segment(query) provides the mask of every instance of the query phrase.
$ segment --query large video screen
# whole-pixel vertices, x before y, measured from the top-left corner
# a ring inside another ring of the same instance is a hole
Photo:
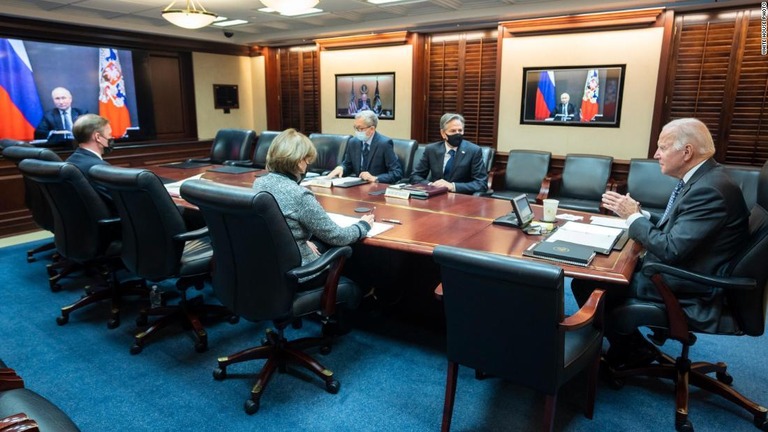
[[[521,114],[521,124],[568,126],[589,126],[620,127],[621,106],[625,72],[625,65],[592,65],[573,67],[551,67],[523,68],[523,96]]]
[[[0,137],[26,141],[44,141],[52,138],[52,129],[62,129],[61,113],[54,100],[54,94],[68,93],[71,97],[70,109],[74,120],[81,113],[94,113],[109,118],[115,138],[124,140],[145,139],[149,131],[154,129],[151,119],[151,113],[141,113],[151,110],[151,101],[139,101],[136,96],[147,98],[146,90],[137,89],[136,75],[143,75],[141,71],[134,73],[135,64],[142,68],[143,53],[107,47],[82,46],[0,38],[0,119]]]
[[[394,120],[395,114],[395,72],[387,73],[355,74],[336,74],[336,118],[354,118],[356,113],[365,110],[373,110],[380,119]]]

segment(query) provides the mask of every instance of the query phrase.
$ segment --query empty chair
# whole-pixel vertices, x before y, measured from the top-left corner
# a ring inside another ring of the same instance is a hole
[[[258,138],[253,155],[253,159],[250,161],[225,161],[225,165],[231,165],[249,167],[262,169],[266,169],[266,159],[269,148],[273,140],[281,132],[277,131],[262,131]]]
[[[27,142],[23,141],[5,138],[1,139],[0,140],[0,151],[4,150],[9,147],[16,146],[30,146]]]
[[[210,156],[206,158],[194,159],[189,159],[190,162],[200,162],[214,164],[222,164],[226,161],[243,161],[247,162],[251,157],[253,150],[253,144],[256,138],[256,134],[253,130],[237,129],[220,129],[214,138],[212,143]]]
[[[664,174],[661,171],[658,160],[652,159],[630,159],[629,171],[627,179],[627,191],[633,199],[637,200],[641,205],[642,209],[661,217],[665,210],[667,203],[672,192],[678,182],[678,179]]]
[[[487,189],[491,189],[493,178],[493,169],[495,153],[495,149],[493,147],[485,146],[480,146],[482,155],[483,162],[486,168],[488,176],[487,185]],[[487,191],[482,192],[478,192],[474,194],[478,196],[485,195]]]
[[[417,148],[417,144],[416,140],[410,139],[397,139],[393,138],[394,151],[397,157],[403,171],[403,178],[405,179],[409,178],[415,162],[415,155]]]
[[[267,330],[266,343],[228,356],[220,357],[213,377],[220,380],[226,377],[228,367],[236,363],[256,359],[267,359],[245,405],[245,411],[251,414],[259,410],[260,398],[275,369],[283,371],[288,363],[300,365],[322,379],[328,392],[338,393],[340,386],[333,373],[302,351],[307,348],[320,345],[328,353],[333,320],[338,306],[355,307],[360,303],[361,293],[357,286],[341,276],[343,264],[352,251],[349,246],[331,248],[315,261],[301,267],[301,254],[290,230],[273,196],[266,192],[257,192],[251,189],[219,185],[210,182],[191,180],[181,186],[181,194],[186,200],[198,206],[205,218],[209,230],[214,251],[213,285],[216,296],[237,315],[250,321],[272,320],[277,331]],[[319,316],[323,323],[323,337],[310,338],[288,341],[284,335],[285,328],[300,318],[310,314]]]
[[[550,190],[550,198],[558,199],[560,208],[596,213],[601,213],[602,194],[610,188],[610,178],[613,158],[608,156],[581,154],[568,154],[566,158],[562,174],[558,178],[558,186],[551,189],[557,189],[557,193],[553,196]]]
[[[101,278],[102,287],[92,287],[86,290],[86,295],[74,303],[61,309],[61,316],[57,318],[57,324],[62,325],[67,323],[71,312],[101,300],[111,300],[109,328],[114,328],[120,325],[120,301],[122,296],[133,295],[147,297],[148,292],[143,281],[129,281],[125,283],[118,283],[116,271],[124,268],[120,259],[120,220],[112,217],[104,201],[77,167],[65,162],[55,162],[32,159],[25,159],[18,164],[23,174],[39,185],[49,203],[54,219],[54,238],[57,250],[65,258],[81,264]]]
[[[545,182],[549,169],[551,156],[550,152],[530,150],[510,150],[505,172],[503,189],[493,191],[491,196],[494,198],[510,200],[521,193],[525,193],[529,201],[541,203],[548,195],[548,182]]]
[[[309,137],[314,144],[317,151],[317,156],[314,162],[308,168],[308,173],[313,173],[322,174],[333,169],[341,163],[346,147],[348,140],[352,137],[348,135],[332,134],[313,133]]]
[[[142,326],[147,324],[147,316],[161,316],[146,329],[137,333],[130,353],[135,354],[141,352],[147,339],[159,330],[177,322],[192,329],[195,340],[195,349],[199,352],[207,351],[208,344],[207,333],[201,323],[201,319],[211,315],[230,318],[233,314],[223,306],[203,304],[202,298],[187,300],[187,289],[193,286],[202,290],[205,280],[209,278],[212,253],[206,227],[192,232],[188,229],[180,212],[158,177],[152,171],[101,165],[90,169],[91,178],[107,189],[112,197],[122,222],[123,241],[121,257],[126,267],[140,277],[153,282],[176,278],[176,287],[181,297],[177,304],[143,309],[136,323]]]
[[[757,188],[760,171],[759,167],[736,165],[724,165],[725,170],[734,182],[739,186],[741,190],[748,208],[752,208],[755,204],[757,199]]]
[[[586,416],[592,418],[603,333],[602,326],[602,290],[595,290],[582,309],[570,317],[564,317],[564,271],[553,265],[523,260],[505,256],[440,245],[434,249],[434,259],[440,265],[446,322],[448,368],[442,426],[442,431],[448,431],[451,425],[459,364],[475,369],[479,374],[498,377],[535,390],[546,395],[543,431],[552,431],[559,388],[580,371],[587,369],[589,373]]]

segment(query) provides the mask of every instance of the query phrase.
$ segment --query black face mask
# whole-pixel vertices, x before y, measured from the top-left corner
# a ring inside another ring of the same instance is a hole
[[[110,154],[114,149],[114,139],[112,138],[108,139],[107,140],[107,147],[106,145],[103,149],[103,154],[106,155]]]
[[[463,136],[461,133],[457,133],[452,135],[447,135],[447,139],[446,140],[450,146],[454,147],[458,147],[463,140]]]

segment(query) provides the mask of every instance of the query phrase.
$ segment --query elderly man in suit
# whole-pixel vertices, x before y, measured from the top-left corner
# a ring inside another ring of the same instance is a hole
[[[35,139],[48,139],[51,132],[56,131],[72,131],[74,124],[79,116],[87,113],[87,110],[72,107],[72,95],[66,88],[60,87],[56,87],[51,94],[55,108],[46,112],[35,130]]]
[[[570,101],[570,97],[568,93],[562,93],[560,99],[561,103],[557,104],[555,110],[549,115],[555,118],[556,121],[565,121],[578,120],[576,111],[573,104]]]
[[[355,175],[368,182],[395,183],[402,177],[402,169],[395,153],[392,139],[381,134],[376,130],[378,122],[378,117],[371,109],[358,112],[355,116],[354,124],[355,136],[348,141],[341,165],[337,167],[329,173],[329,178]]]
[[[486,191],[487,187],[488,172],[482,157],[482,152],[479,146],[463,139],[465,119],[460,114],[446,113],[440,119],[440,133],[443,140],[427,146],[421,158],[417,163],[410,180],[411,183],[430,183],[431,185],[448,187],[448,191],[469,194]]]
[[[682,118],[668,123],[661,131],[655,156],[659,161],[662,173],[680,179],[662,216],[651,216],[641,210],[640,204],[629,196],[611,192],[603,194],[603,205],[627,221],[629,236],[643,246],[647,252],[642,264],[660,262],[696,272],[715,275],[721,274],[748,239],[748,225],[749,213],[740,189],[713,158],[715,151],[712,137],[705,124],[694,118]],[[628,287],[611,287],[608,291],[606,334],[611,344],[605,359],[615,367],[634,366],[648,360],[648,351],[642,348],[647,343],[637,331],[629,335],[618,334],[611,329],[610,310],[628,301],[640,301],[663,308],[663,303],[652,281],[637,271]],[[714,331],[720,323],[715,320],[724,304],[722,289],[691,286],[676,281],[671,284],[693,328],[702,332]],[[578,302],[585,302],[594,285],[574,280],[572,286]]]

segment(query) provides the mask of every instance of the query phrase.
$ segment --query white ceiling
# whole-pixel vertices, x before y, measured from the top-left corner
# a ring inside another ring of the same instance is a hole
[[[161,17],[161,12],[172,0],[0,0],[0,15],[21,17],[99,27],[103,27],[187,38],[248,45],[254,44],[271,46],[309,42],[317,38],[401,30],[429,32],[493,27],[499,21],[527,18],[661,6],[677,8],[721,7],[751,5],[757,7],[757,0],[679,0],[663,2],[654,0],[409,0],[388,5],[373,5],[364,0],[321,0],[317,7],[324,12],[302,17],[289,17],[257,11],[263,6],[259,0],[199,0],[207,10],[228,18],[248,20],[247,24],[226,28],[234,34],[227,39],[221,28],[211,26],[197,30],[187,30],[173,26]],[[187,0],[178,0],[175,7],[183,8]]]

